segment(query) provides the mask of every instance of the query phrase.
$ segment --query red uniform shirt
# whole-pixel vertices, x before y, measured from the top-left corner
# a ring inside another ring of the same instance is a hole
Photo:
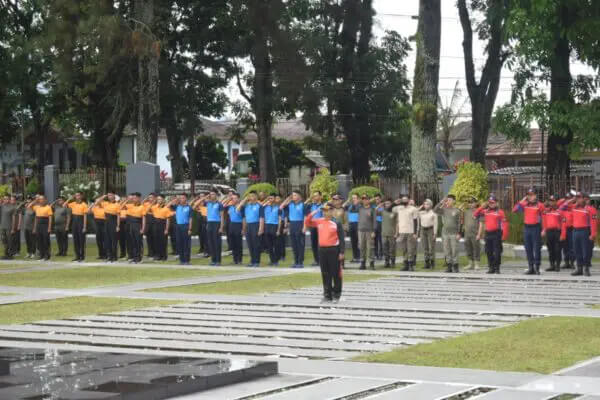
[[[486,232],[494,232],[500,230],[502,230],[503,235],[502,239],[504,240],[508,237],[509,231],[509,227],[508,222],[504,213],[502,209],[495,209],[479,207],[474,214],[475,218],[483,216],[485,228]]]
[[[588,206],[576,206],[572,208],[573,216],[573,226],[575,229],[590,228],[590,232],[591,236],[595,237],[597,233],[597,212],[594,207]]]
[[[340,240],[338,230],[338,223],[332,220],[320,219],[314,219],[310,215],[305,218],[305,225],[308,227],[317,228],[318,233],[318,237],[319,247],[332,247],[340,245]]]
[[[542,216],[545,208],[542,202],[531,203],[525,200],[516,204],[513,209],[513,212],[524,212],[524,223],[527,225],[534,225],[542,223]]]
[[[562,213],[566,220],[566,227],[568,228],[572,228],[573,226],[573,215],[571,209],[572,208],[562,209],[561,210],[561,206],[565,203],[566,199],[562,199],[558,200],[557,204],[561,213]]]
[[[552,230],[561,230],[560,240],[566,240],[566,221],[564,216],[559,210],[551,209],[546,209],[542,217],[542,223],[543,231]]]

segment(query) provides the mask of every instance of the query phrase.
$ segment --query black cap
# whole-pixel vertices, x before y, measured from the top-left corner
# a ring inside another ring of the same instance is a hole
[[[497,200],[496,196],[493,194],[491,194],[488,199],[488,202],[496,202]]]
[[[527,191],[527,194],[533,193],[531,194],[536,194],[536,191],[534,187],[530,187]]]
[[[450,194],[446,197],[454,200],[456,200],[456,199],[455,195],[451,194]]]

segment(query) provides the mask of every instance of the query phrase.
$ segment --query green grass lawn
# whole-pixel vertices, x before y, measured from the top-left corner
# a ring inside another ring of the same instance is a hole
[[[31,271],[17,272],[1,275],[2,285],[7,286],[39,287],[48,288],[67,288],[72,289],[123,284],[135,282],[148,282],[191,277],[214,276],[224,274],[239,273],[239,271],[224,269],[178,269],[154,267],[83,267],[81,268],[48,270],[40,271]]]
[[[205,284],[192,285],[171,287],[158,289],[149,289],[146,291],[152,291],[200,294],[216,294],[239,295],[246,295],[290,290],[313,286],[319,286],[322,284],[321,275],[317,273],[303,272],[290,275],[221,282]],[[354,282],[380,278],[386,275],[367,273],[346,273],[344,276],[344,282]]]
[[[82,315],[121,311],[156,306],[167,305],[177,303],[177,301],[160,300],[150,299],[134,299],[103,297],[71,297],[45,301],[38,301],[4,305],[0,305],[0,324],[4,325],[11,324],[19,324],[42,320],[69,318]]]
[[[426,366],[479,369],[503,371],[534,372],[548,374],[592,357],[600,356],[600,318],[568,317],[548,317],[524,321],[509,326],[424,344],[404,348],[382,353],[377,353],[358,357],[354,360],[361,361]]]

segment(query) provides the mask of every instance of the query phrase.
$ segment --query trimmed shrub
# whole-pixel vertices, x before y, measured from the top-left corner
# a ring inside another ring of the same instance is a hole
[[[0,197],[2,197],[6,195],[10,195],[11,193],[11,185],[7,184],[5,185],[0,185]]]
[[[371,198],[378,194],[381,194],[381,192],[377,187],[369,186],[359,186],[354,188],[350,191],[349,196],[350,198],[353,194],[357,194],[359,197],[365,194]]]
[[[524,243],[523,233],[524,229],[524,221],[522,213],[514,213],[505,211],[507,219],[510,225],[509,230],[510,228],[509,236],[505,242],[520,245]]]
[[[475,197],[480,201],[485,201],[489,194],[488,179],[488,173],[481,164],[472,162],[465,162],[458,165],[457,178],[452,187],[449,193],[455,195],[460,208],[464,208],[471,197]]]
[[[320,191],[323,197],[323,201],[328,201],[332,195],[336,193],[338,188],[338,182],[336,178],[330,174],[329,170],[323,167],[319,172],[313,179],[310,185],[310,192],[311,194],[317,191]]]
[[[264,192],[268,195],[273,195],[277,193],[277,188],[273,185],[269,183],[257,183],[248,187],[247,191],[243,194],[244,198],[249,192],[254,191],[258,194],[260,191]]]
[[[25,191],[27,195],[35,195],[40,193],[41,191],[41,186],[37,178],[35,177],[30,180],[26,186]]]

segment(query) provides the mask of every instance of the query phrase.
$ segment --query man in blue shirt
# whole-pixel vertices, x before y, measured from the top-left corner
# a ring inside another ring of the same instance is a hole
[[[226,201],[224,206],[229,217],[228,232],[232,254],[234,264],[238,265],[242,263],[243,249],[242,232],[243,218],[243,214],[236,209],[240,202],[240,197],[238,193],[232,193]]]
[[[304,219],[307,207],[305,205],[302,201],[302,195],[297,191],[295,191],[281,204],[280,209],[286,211],[286,224],[289,228],[289,234],[294,256],[294,263],[291,268],[303,268],[305,247],[305,234],[306,230],[304,226]]]
[[[275,246],[276,250],[276,256],[278,261],[285,260],[286,253],[287,231],[285,225],[286,211],[280,209],[280,223],[278,229],[278,234],[276,237],[276,242]],[[280,207],[282,200],[281,194],[275,195],[274,203],[279,207]]]
[[[375,236],[374,243],[375,259],[379,260],[383,259],[383,253],[382,230],[382,221],[383,221],[381,213],[384,210],[381,194],[377,194],[374,199],[375,201],[376,213],[377,211],[376,221]]]
[[[265,229],[264,230],[265,246],[270,258],[270,266],[277,266],[279,261],[279,250],[277,246],[277,240],[280,233],[281,218],[280,201],[280,197],[271,195],[267,197],[267,198],[263,206],[264,222]]]
[[[188,203],[188,199],[187,194],[182,194],[170,201],[167,205],[169,207],[175,207],[175,223],[176,245],[179,258],[179,265],[189,265],[191,256],[192,211],[192,207]]]
[[[216,189],[209,192],[208,197],[203,197],[194,203],[194,208],[198,211],[197,207],[203,204],[206,208],[207,215],[206,220],[207,220],[206,231],[209,253],[211,257],[211,266],[219,266],[221,262],[221,236],[223,232],[224,220],[224,212],[222,204],[218,201]]]
[[[237,206],[236,210],[242,213],[243,217],[243,225],[242,230],[246,235],[247,244],[251,259],[250,263],[247,265],[250,267],[258,267],[260,263],[261,247],[260,237],[264,231],[264,221],[263,208],[257,200],[257,194],[255,191],[251,191],[243,201]]]
[[[358,229],[359,215],[358,211],[360,207],[360,202],[359,198],[357,194],[353,194],[344,204],[344,208],[347,214],[348,223],[349,227],[349,234],[351,242],[352,250],[353,257],[351,262],[356,263],[360,262],[360,253],[358,237]]]
[[[323,219],[323,214],[321,210],[322,204],[322,195],[320,191],[315,191],[312,196],[306,203],[308,207],[307,213],[317,212],[313,215],[313,220]],[[312,266],[319,266],[319,253],[318,234],[318,229],[313,227],[309,229],[310,233],[311,241],[311,247],[313,255],[314,261]]]

